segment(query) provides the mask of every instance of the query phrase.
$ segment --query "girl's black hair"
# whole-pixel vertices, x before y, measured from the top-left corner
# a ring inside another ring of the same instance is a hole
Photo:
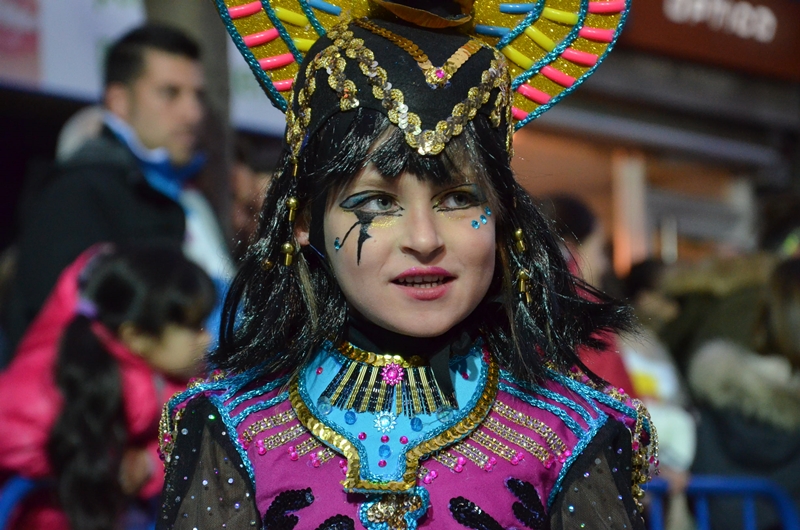
[[[585,369],[575,353],[578,345],[600,346],[594,335],[596,331],[628,329],[632,316],[628,307],[596,291],[569,273],[556,237],[526,191],[514,180],[504,136],[480,114],[464,126],[463,133],[452,139],[438,156],[421,156],[406,145],[402,132],[376,111],[359,108],[352,119],[342,119],[343,113],[336,114],[309,138],[298,159],[295,177],[291,159],[286,155],[268,191],[261,214],[257,239],[247,251],[227,296],[223,312],[219,348],[211,354],[211,361],[218,367],[238,372],[257,367],[269,374],[297,370],[324,340],[340,341],[344,337],[347,310],[344,297],[324,260],[313,248],[304,247],[290,267],[283,264],[282,245],[293,242],[293,224],[288,221],[288,197],[298,198],[300,215],[310,216],[311,243],[321,238],[321,221],[329,193],[349,183],[369,161],[387,178],[394,178],[406,171],[439,184],[474,179],[486,189],[493,210],[497,211],[497,264],[495,278],[483,303],[476,309],[488,347],[508,370],[525,381],[540,381],[548,364],[564,371],[575,364]],[[519,292],[519,272],[529,273],[531,303]],[[520,250],[513,233],[520,229],[525,250]],[[467,167],[472,169],[468,175],[458,169]]]
[[[120,463],[128,440],[118,364],[92,330],[92,320],[96,321],[115,334],[123,323],[131,323],[143,332],[159,337],[168,323],[199,329],[212,308],[215,298],[213,283],[205,272],[185,258],[179,249],[169,246],[150,245],[119,249],[95,257],[89,264],[82,296],[96,307],[96,316],[76,315],[62,334],[55,372],[55,380],[63,398],[63,407],[50,435],[47,447],[48,456],[56,477],[58,498],[74,530],[105,530],[116,527],[126,501],[119,482]]]

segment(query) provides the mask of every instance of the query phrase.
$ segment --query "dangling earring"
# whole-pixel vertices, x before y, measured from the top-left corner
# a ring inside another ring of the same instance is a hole
[[[290,234],[293,234],[294,229],[293,224],[296,218],[296,214],[299,204],[298,200],[293,193],[296,189],[296,181],[298,169],[297,159],[293,160],[292,181],[292,188],[290,196],[287,198],[285,204],[288,209],[288,216]],[[292,265],[293,261],[293,257],[296,252],[295,245],[290,241],[288,241],[281,246],[281,251],[284,255],[284,265],[288,267]]]
[[[291,266],[293,262],[293,257],[295,253],[295,246],[292,242],[288,241],[281,246],[281,251],[284,255],[284,266]],[[290,230],[293,230],[293,223],[296,217],[296,213],[298,206],[298,201],[296,197],[290,196],[286,201],[286,205],[289,209],[288,214],[288,218],[290,226]]]

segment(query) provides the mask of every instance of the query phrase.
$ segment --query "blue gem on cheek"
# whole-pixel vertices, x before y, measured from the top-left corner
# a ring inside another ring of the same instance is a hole
[[[481,214],[480,219],[481,223],[483,224],[487,224],[488,221],[486,216],[482,215]]]
[[[351,410],[350,410],[345,413],[345,421],[348,425],[352,425],[357,422],[357,417],[355,412]]]
[[[335,250],[337,251],[341,249],[341,244],[339,239],[338,236],[335,240],[333,245]]]
[[[387,458],[392,455],[391,454],[391,448],[387,445],[384,444],[379,447],[379,456],[382,458]]]
[[[423,427],[422,421],[420,418],[416,417],[411,420],[411,429],[417,432],[421,431]]]
[[[487,216],[491,216],[492,214],[492,213],[489,207],[485,207],[485,212]]]
[[[480,224],[477,220],[472,220],[471,224],[474,229],[479,229],[481,225]]]

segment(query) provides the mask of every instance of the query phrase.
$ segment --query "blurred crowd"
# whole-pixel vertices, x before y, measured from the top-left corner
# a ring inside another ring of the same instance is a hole
[[[202,361],[217,332],[219,308],[238,261],[256,232],[259,209],[280,152],[282,141],[240,132],[236,140],[230,175],[230,216],[222,221],[194,182],[206,163],[198,138],[204,118],[204,81],[197,44],[174,28],[147,25],[128,34],[111,47],[106,63],[104,99],[101,106],[86,107],[64,126],[52,168],[30,176],[20,208],[21,229],[16,244],[0,258],[0,360],[0,482],[22,479],[42,491],[16,510],[15,528],[110,528],[109,523],[124,518],[129,529],[148,519],[163,480],[155,446],[160,410],[173,391],[210,369]],[[800,502],[800,258],[782,242],[755,254],[668,265],[654,259],[635,264],[626,278],[615,279],[610,268],[607,233],[595,214],[575,196],[540,197],[542,208],[552,220],[574,274],[591,286],[626,299],[636,310],[641,328],[626,335],[598,337],[606,348],[579,352],[584,363],[597,374],[647,405],[659,433],[661,477],[670,484],[669,526],[675,530],[692,528],[692,508],[681,493],[694,474],[767,477]],[[715,528],[737,528],[738,511],[715,510]],[[768,510],[761,510],[759,528],[770,528],[777,522]]]
[[[800,481],[797,477],[800,461],[800,256],[791,240],[795,231],[778,227],[785,236],[759,251],[747,255],[710,257],[698,262],[668,264],[652,259],[635,264],[625,278],[619,279],[611,274],[607,237],[600,222],[588,206],[574,196],[543,197],[542,206],[554,221],[554,227],[564,240],[564,250],[578,274],[591,285],[626,299],[634,308],[640,326],[635,332],[609,338],[603,363],[596,363],[594,351],[583,356],[587,365],[610,382],[623,385],[625,391],[645,402],[659,433],[660,479],[666,481],[670,497],[667,507],[667,528],[674,530],[695,528],[691,506],[683,493],[694,475],[769,479],[791,497],[797,507],[800,503]],[[742,506],[733,498],[711,501],[711,524],[715,530],[743,528]],[[782,528],[776,511],[766,503],[758,506],[758,529]],[[618,356],[625,375],[619,376],[620,365],[611,361]]]

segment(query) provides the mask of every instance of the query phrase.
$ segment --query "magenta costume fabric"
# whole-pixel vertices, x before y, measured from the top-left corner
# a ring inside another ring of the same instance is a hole
[[[171,423],[162,433],[162,446],[167,464],[167,481],[159,524],[163,528],[221,527],[259,527],[267,529],[325,529],[366,528],[372,530],[431,528],[644,528],[635,497],[656,445],[646,412],[638,403],[614,392],[604,393],[574,374],[549,373],[550,379],[540,386],[523,385],[497,366],[479,340],[465,356],[449,360],[457,407],[407,414],[409,409],[388,405],[375,412],[364,411],[355,390],[345,407],[325,393],[345,379],[344,370],[370,372],[328,343],[296,376],[267,380],[246,374],[199,383],[171,401]],[[388,385],[397,374],[393,373],[383,379]]]

